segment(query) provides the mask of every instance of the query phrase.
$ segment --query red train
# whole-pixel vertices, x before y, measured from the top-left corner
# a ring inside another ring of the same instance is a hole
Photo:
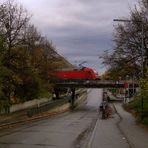
[[[67,69],[59,70],[55,71],[51,73],[51,77],[57,79],[85,79],[90,80],[94,79],[92,80],[100,79],[100,78],[97,72],[94,70],[90,68],[84,67],[82,67],[80,68]]]

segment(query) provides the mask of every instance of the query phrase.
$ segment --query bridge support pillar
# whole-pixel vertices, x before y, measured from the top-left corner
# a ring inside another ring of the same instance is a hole
[[[71,88],[72,95],[71,98],[71,109],[73,110],[75,106],[75,88]]]
[[[59,93],[59,89],[58,88],[54,88],[55,99],[58,100],[56,99],[60,99]]]

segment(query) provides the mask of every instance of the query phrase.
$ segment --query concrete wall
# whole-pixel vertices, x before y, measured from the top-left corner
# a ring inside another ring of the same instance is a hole
[[[45,104],[51,100],[53,99],[51,98],[44,98],[40,99],[36,99],[29,101],[19,104],[12,105],[10,108],[10,111],[11,113],[17,111],[22,110],[35,106],[40,106],[40,105],[45,103]],[[79,97],[76,101],[77,103],[75,104],[80,104],[78,103],[79,101],[78,102],[79,98],[81,101],[81,97],[84,95],[80,96]],[[3,114],[7,112],[4,110],[2,111],[0,111],[0,114]]]
[[[46,103],[50,100],[52,99],[50,98],[45,98],[41,99],[36,99],[29,101],[19,104],[12,105],[10,108],[10,112],[13,112],[25,109],[30,107],[39,105],[45,103]]]

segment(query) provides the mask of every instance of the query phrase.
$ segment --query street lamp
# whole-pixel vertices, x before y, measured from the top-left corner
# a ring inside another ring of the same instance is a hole
[[[141,24],[142,39],[141,44],[141,59],[142,57],[141,63],[141,67],[142,79],[144,76],[144,26],[142,21],[134,21],[136,22],[140,22]],[[125,22],[133,22],[131,20],[123,19],[115,19],[112,21]],[[143,96],[141,99],[141,119],[143,119]]]

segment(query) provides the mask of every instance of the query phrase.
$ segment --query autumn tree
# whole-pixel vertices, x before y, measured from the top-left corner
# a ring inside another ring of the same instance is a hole
[[[16,84],[15,77],[14,68],[13,70],[14,65],[12,64],[14,59],[13,49],[18,45],[21,39],[22,34],[25,27],[29,19],[28,15],[26,11],[22,6],[18,5],[12,0],[9,0],[0,4],[0,30],[1,34],[3,37],[3,45],[5,50],[4,53],[3,64],[8,70],[9,68],[9,75],[8,73],[6,77],[5,75],[5,82],[3,87],[3,91],[8,99],[8,102],[10,102],[11,94],[12,93],[14,89],[14,85],[13,82],[15,82]]]
[[[57,52],[51,41],[41,35],[41,34],[34,25],[29,22],[30,16],[26,10],[23,7],[12,0],[7,0],[0,3],[0,67],[1,71],[0,76],[0,111],[3,107],[7,109],[13,103],[17,103],[22,102],[43,96],[44,93],[48,93],[52,86],[48,82],[50,70],[51,71],[56,68],[67,67],[73,66],[60,55]]]
[[[105,64],[109,66],[110,70],[116,71],[114,70],[116,69],[121,70],[119,75],[123,75],[125,78],[125,75],[136,75],[136,77],[138,77],[142,76],[141,71],[142,63],[144,66],[144,72],[148,61],[148,49],[147,45],[148,41],[148,20],[147,16],[148,8],[148,1],[146,0],[142,0],[139,4],[139,10],[136,6],[135,9],[131,10],[130,16],[129,18],[125,18],[123,19],[130,20],[130,22],[119,22],[116,26],[115,24],[114,34],[114,38],[115,46],[113,52],[114,53],[103,55],[104,63]],[[143,49],[143,56],[142,53],[142,37],[144,45]],[[142,32],[142,27],[144,31]]]

